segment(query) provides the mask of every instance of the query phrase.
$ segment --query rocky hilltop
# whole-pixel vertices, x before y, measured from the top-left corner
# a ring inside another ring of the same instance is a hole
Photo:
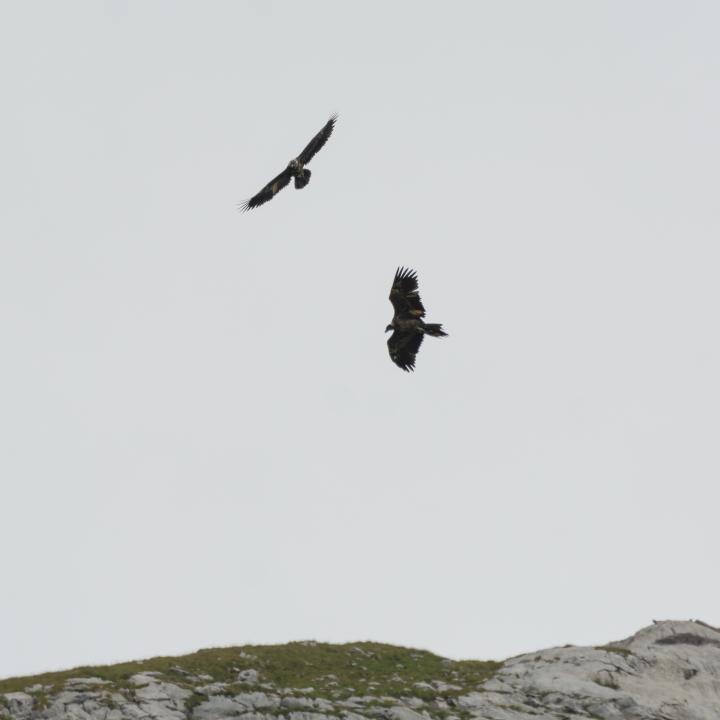
[[[205,650],[183,657],[170,657],[0,681],[0,718],[11,720],[167,720],[239,718],[246,720],[515,720],[589,718],[607,720],[720,720],[720,630],[698,621],[662,621],[643,629],[629,638],[598,647],[565,646],[526,654],[501,662],[453,661],[422,651],[366,642],[343,645],[328,645],[311,642]]]

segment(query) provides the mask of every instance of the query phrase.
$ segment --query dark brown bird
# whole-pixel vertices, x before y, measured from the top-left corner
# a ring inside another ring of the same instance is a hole
[[[441,324],[427,324],[422,319],[425,315],[425,310],[419,295],[416,271],[400,267],[396,272],[389,298],[394,308],[394,315],[392,321],[386,328],[386,332],[394,330],[387,343],[391,359],[397,366],[406,371],[414,370],[416,356],[425,334],[440,338],[446,336]]]
[[[323,128],[317,133],[298,156],[290,160],[286,168],[255,195],[240,206],[243,212],[259,206],[270,200],[294,178],[295,188],[300,189],[306,187],[310,180],[311,171],[305,167],[319,150],[324,146],[333,131],[338,115],[333,114]]]

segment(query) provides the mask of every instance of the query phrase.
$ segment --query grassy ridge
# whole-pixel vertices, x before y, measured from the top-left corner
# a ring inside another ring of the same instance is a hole
[[[190,676],[210,675],[213,681],[234,683],[240,670],[253,668],[260,673],[259,684],[271,684],[279,689],[304,690],[304,695],[340,699],[353,695],[398,697],[410,695],[430,700],[436,697],[449,697],[473,690],[495,673],[502,663],[490,661],[450,661],[428,652],[377,643],[365,642],[337,645],[308,642],[296,642],[283,645],[267,645],[209,649],[183,656],[163,657],[105,666],[85,666],[66,671],[0,680],[0,694],[17,691],[36,684],[51,686],[48,693],[60,690],[67,678],[98,677],[108,681],[117,689],[128,688],[130,677],[138,672],[153,671],[161,673],[161,679],[186,687],[192,687],[202,683]],[[413,687],[418,682],[429,683],[434,680],[456,685],[458,689],[440,691]],[[236,691],[248,690],[248,685],[241,685]]]

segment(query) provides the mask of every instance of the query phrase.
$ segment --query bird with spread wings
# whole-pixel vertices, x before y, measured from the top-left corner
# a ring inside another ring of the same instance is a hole
[[[326,143],[333,131],[338,115],[334,113],[320,131],[316,134],[299,155],[291,160],[283,171],[274,178],[255,195],[240,205],[243,211],[256,208],[274,198],[277,193],[289,184],[290,180],[294,178],[295,189],[305,188],[310,181],[311,171],[305,167],[315,155]]]
[[[396,272],[389,297],[394,309],[393,321],[386,327],[386,332],[394,330],[387,343],[390,357],[397,366],[406,371],[414,371],[416,355],[426,334],[435,337],[443,337],[448,335],[442,330],[442,325],[425,323],[422,319],[425,315],[425,310],[419,295],[417,274],[412,270],[399,267]]]

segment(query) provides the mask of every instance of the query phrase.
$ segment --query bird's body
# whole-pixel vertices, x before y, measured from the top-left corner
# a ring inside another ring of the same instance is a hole
[[[405,371],[414,370],[416,356],[425,335],[442,338],[448,334],[443,331],[441,324],[424,323],[425,310],[419,295],[416,271],[400,267],[396,272],[389,298],[394,308],[394,316],[386,331],[394,330],[387,343],[390,356],[393,362]]]
[[[304,188],[310,181],[311,172],[309,169],[305,168],[298,158],[294,158],[288,162],[287,169],[294,180],[295,188],[300,189]]]
[[[312,173],[306,166],[318,151],[324,146],[331,134],[338,116],[334,114],[325,125],[313,138],[298,156],[290,160],[286,168],[254,196],[241,205],[241,209],[245,211],[259,206],[270,200],[294,178],[295,189],[302,189],[308,185]]]

